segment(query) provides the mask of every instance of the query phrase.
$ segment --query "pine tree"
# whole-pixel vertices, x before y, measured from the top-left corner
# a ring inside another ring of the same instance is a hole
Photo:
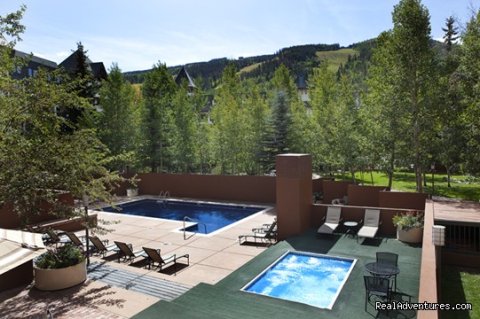
[[[289,99],[287,93],[283,91],[278,91],[275,95],[272,105],[272,115],[273,137],[273,148],[275,155],[289,152],[288,143],[288,137],[292,122],[291,117],[291,112],[289,106]]]
[[[456,22],[455,17],[451,16],[446,19],[446,27],[441,29],[445,32],[445,34],[443,38],[447,48],[447,51],[450,51],[454,42],[459,38],[458,33],[458,28],[455,26]]]

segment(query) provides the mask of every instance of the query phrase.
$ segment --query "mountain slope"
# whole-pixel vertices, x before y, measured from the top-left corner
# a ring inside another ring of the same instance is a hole
[[[324,61],[328,63],[332,71],[338,70],[339,66],[347,63],[350,58],[358,54],[358,50],[352,47],[348,48],[342,48],[337,44],[312,44],[289,47],[282,49],[274,54],[249,57],[232,60],[225,58],[214,59],[207,62],[190,63],[185,65],[190,75],[195,78],[203,78],[203,85],[208,88],[216,85],[221,77],[224,68],[230,63],[234,64],[242,78],[254,78],[258,80],[270,80],[278,66],[283,63],[287,66],[295,77],[301,76],[307,78],[312,69]],[[124,72],[125,77],[132,83],[143,83],[144,75],[151,70]],[[168,67],[173,76],[180,70],[181,66]]]

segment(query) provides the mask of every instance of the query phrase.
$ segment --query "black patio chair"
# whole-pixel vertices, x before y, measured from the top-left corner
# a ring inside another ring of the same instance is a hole
[[[134,261],[134,259],[138,257],[142,257],[146,258],[147,256],[145,252],[143,251],[133,251],[133,247],[131,244],[127,244],[123,242],[114,241],[115,244],[118,248],[118,263],[122,257],[124,261],[130,261],[130,262]]]
[[[364,280],[366,292],[365,299],[365,311],[367,311],[367,303],[370,302],[371,297],[374,296],[381,298],[383,301],[387,302],[391,300],[391,289],[390,282],[389,278],[373,276],[364,276]]]
[[[268,229],[274,229],[276,232],[277,222],[276,218],[274,218],[273,222],[269,224],[268,223],[264,224],[260,227],[254,228],[252,228],[252,232],[255,233],[264,233],[268,231],[270,230]]]
[[[85,245],[84,237],[80,237],[83,239],[80,239],[75,233],[71,232],[65,232],[65,235],[68,237],[72,244],[82,249],[85,249],[86,243]]]
[[[398,254],[393,253],[389,252],[376,252],[376,262],[380,264],[385,264],[394,266],[398,267]],[[397,276],[395,273],[394,278],[394,285],[396,291],[396,282]]]
[[[268,241],[272,244],[272,241],[277,241],[277,226],[276,222],[270,225],[268,229],[263,232],[255,232],[252,234],[245,235],[241,235],[238,237],[238,241],[240,245],[245,242],[249,240],[249,238],[253,238],[256,244],[258,238],[260,241]]]
[[[185,254],[178,256],[175,254],[164,256],[161,255],[161,250],[159,249],[155,249],[146,247],[142,247],[148,257],[148,266],[149,270],[153,265],[155,268],[155,263],[157,264],[156,267],[161,271],[164,266],[170,263],[173,263],[176,268],[177,260],[181,258],[185,258],[187,261],[187,265],[189,265],[189,254]]]
[[[92,243],[96,253],[105,257],[105,255],[109,252],[114,251],[118,253],[118,249],[116,245],[114,244],[108,245],[108,240],[101,240],[99,237],[95,236],[90,236],[89,239],[91,243]]]

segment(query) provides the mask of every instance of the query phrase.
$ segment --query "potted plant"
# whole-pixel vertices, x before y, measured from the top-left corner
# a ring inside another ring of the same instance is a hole
[[[77,285],[85,281],[87,277],[86,262],[85,256],[80,248],[70,244],[65,245],[55,249],[50,249],[36,259],[34,265],[35,283],[35,287],[40,290],[46,290],[48,291],[64,289]]]
[[[397,227],[397,239],[404,242],[413,243],[419,243],[422,241],[423,231],[423,213],[418,212],[414,211],[410,211],[405,213],[394,216],[392,220],[394,225]]]

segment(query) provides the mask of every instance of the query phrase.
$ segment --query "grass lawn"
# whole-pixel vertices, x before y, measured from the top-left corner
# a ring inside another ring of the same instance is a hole
[[[345,48],[343,49],[336,50],[330,51],[320,51],[316,52],[316,55],[319,60],[324,60],[328,61],[328,69],[333,72],[337,72],[340,65],[346,63],[350,54],[352,56],[358,53],[355,49],[351,49]]]
[[[476,182],[467,181],[467,177],[462,175],[453,175],[451,178],[451,188],[447,187],[447,178],[446,174],[435,174],[435,182],[434,195],[452,198],[457,198],[476,201],[480,200],[480,180],[477,178]],[[395,172],[392,187],[395,190],[402,191],[415,192],[415,174],[412,172]],[[382,172],[373,172],[373,185],[388,185],[388,176]],[[372,179],[370,173],[357,172],[356,177],[357,181],[367,185],[372,185]],[[424,189],[424,192],[432,194],[432,174],[428,173],[427,176],[427,185]],[[351,176],[347,175],[345,179],[351,179]]]
[[[472,311],[446,311],[442,312],[442,318],[447,319],[467,318],[476,319],[480,318],[480,270],[476,269],[472,269],[450,266],[443,266],[442,271],[442,276],[441,289],[442,295],[441,302],[446,303],[472,303]]]

